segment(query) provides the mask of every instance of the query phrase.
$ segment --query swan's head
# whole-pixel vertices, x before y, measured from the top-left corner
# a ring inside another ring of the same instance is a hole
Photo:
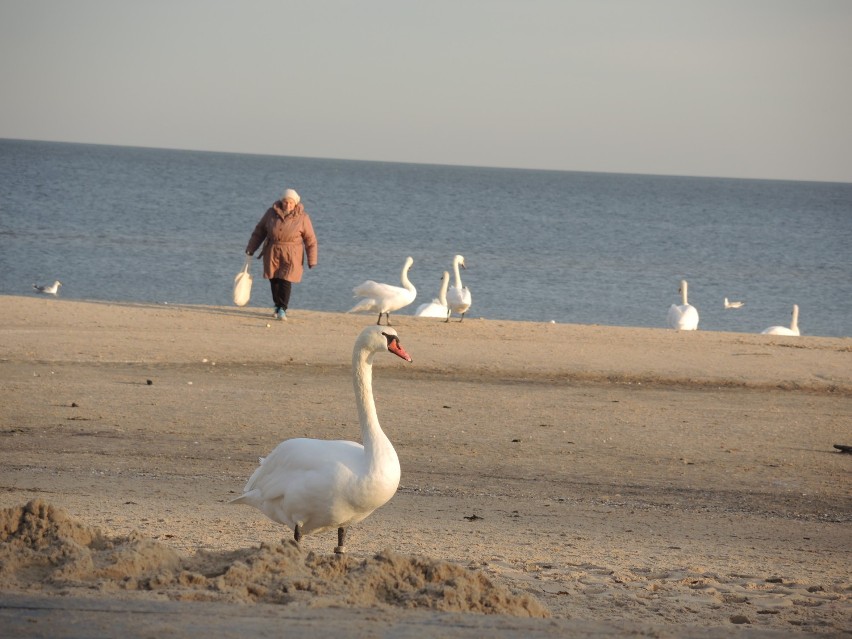
[[[465,262],[465,258],[461,255],[459,254],[454,256],[454,263],[455,263],[462,268],[466,269]]]
[[[367,350],[372,355],[379,352],[386,351],[398,356],[406,361],[411,362],[412,360],[400,343],[396,330],[391,327],[374,325],[366,328],[363,330],[356,341],[355,350]]]

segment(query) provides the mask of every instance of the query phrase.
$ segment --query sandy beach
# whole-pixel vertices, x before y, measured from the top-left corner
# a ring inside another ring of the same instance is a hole
[[[403,479],[394,499],[348,533],[348,556],[334,557],[335,533],[308,536],[296,547],[290,531],[249,507],[231,505],[264,454],[286,438],[359,439],[351,378],[353,340],[376,316],[291,310],[288,322],[276,322],[265,309],[84,302],[28,296],[0,296],[0,623],[21,638],[79,636],[77,623],[93,623],[91,636],[141,636],[265,636],[286,624],[293,636],[626,636],[849,636],[852,632],[852,458],[834,445],[852,445],[852,338],[791,337],[467,319],[460,323],[395,315],[390,318],[413,362],[377,356],[373,378],[379,419],[399,454]]]

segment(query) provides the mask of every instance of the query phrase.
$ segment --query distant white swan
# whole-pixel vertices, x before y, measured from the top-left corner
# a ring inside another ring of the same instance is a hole
[[[797,304],[793,304],[791,323],[789,328],[782,326],[772,326],[762,331],[761,334],[796,336],[800,336],[800,332],[798,322],[799,308]]]
[[[696,308],[688,303],[688,286],[686,280],[681,280],[679,290],[682,297],[682,304],[678,305],[672,304],[667,315],[667,320],[670,327],[677,330],[696,330],[698,326],[699,316]]]
[[[378,320],[376,324],[380,324],[382,315],[386,315],[386,324],[390,326],[389,314],[411,304],[416,296],[416,289],[408,278],[408,272],[414,261],[412,257],[408,257],[402,269],[401,276],[402,287],[368,280],[353,288],[353,296],[364,298],[348,311],[350,313],[354,312],[369,311],[378,312]]]
[[[454,312],[461,315],[460,322],[463,321],[464,316],[471,306],[472,299],[470,290],[462,284],[459,267],[466,269],[464,258],[462,255],[455,255],[453,260],[454,278],[454,286],[449,288],[446,295],[448,307],[448,312],[445,320],[448,322],[452,313]]]
[[[724,299],[724,309],[737,309],[741,308],[745,305],[745,301],[729,301],[726,296]]]
[[[57,280],[52,283],[54,284],[46,285],[40,285],[32,284],[33,288],[38,292],[43,294],[56,295],[59,289],[63,284]]]
[[[435,297],[431,302],[422,304],[418,306],[414,314],[416,317],[437,318],[445,319],[449,312],[446,295],[450,277],[448,272],[444,270],[441,283],[437,299]]]
[[[353,382],[363,444],[352,441],[296,438],[283,441],[262,461],[244,488],[244,494],[230,503],[253,505],[270,518],[291,528],[296,542],[305,534],[338,529],[338,544],[334,552],[345,553],[345,533],[350,525],[360,522],[391,499],[397,490],[401,471],[397,454],[378,421],[372,388],[372,360],[376,353],[389,352],[410,362],[410,358],[399,342],[397,332],[392,328],[370,326],[362,331],[355,343],[352,356]]]

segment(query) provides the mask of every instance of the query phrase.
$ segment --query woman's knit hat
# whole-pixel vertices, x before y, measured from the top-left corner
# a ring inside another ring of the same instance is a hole
[[[298,193],[293,189],[286,189],[283,194],[281,199],[292,199],[297,205],[300,201],[300,197]]]

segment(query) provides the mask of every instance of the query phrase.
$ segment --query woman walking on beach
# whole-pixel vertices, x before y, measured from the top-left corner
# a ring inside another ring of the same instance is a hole
[[[275,317],[280,320],[286,320],[286,311],[289,305],[292,283],[301,282],[306,251],[308,268],[313,268],[317,263],[318,244],[311,220],[300,201],[300,195],[293,189],[287,189],[280,200],[276,201],[265,213],[256,226],[246,248],[246,255],[252,255],[264,243],[259,257],[263,257],[263,277],[269,279],[275,311]]]

